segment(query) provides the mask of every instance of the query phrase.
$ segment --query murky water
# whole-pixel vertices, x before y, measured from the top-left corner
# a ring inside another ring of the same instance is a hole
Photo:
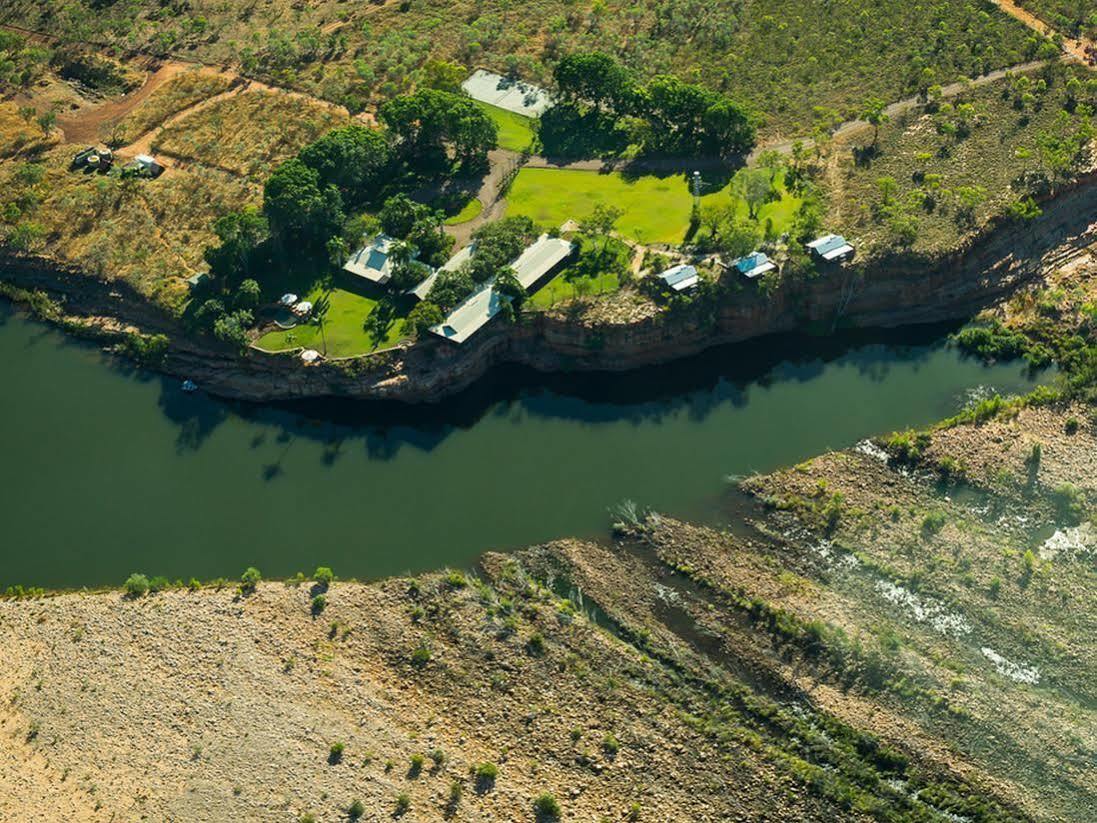
[[[973,388],[1024,391],[1035,383],[1020,365],[984,366],[944,346],[942,328],[850,337],[766,340],[722,348],[690,361],[624,375],[542,376],[505,368],[455,400],[430,408],[351,402],[321,402],[274,408],[226,403],[180,392],[178,380],[138,374],[1,306],[0,313],[0,379],[5,398],[0,415],[0,515],[4,526],[0,584],[66,586],[117,583],[134,570],[180,578],[234,576],[250,564],[275,577],[330,564],[339,575],[366,577],[472,563],[485,550],[514,548],[558,537],[605,535],[609,508],[626,497],[668,514],[705,520],[719,516],[726,476],[792,464],[828,448],[847,447],[872,434],[930,422],[955,411]]]

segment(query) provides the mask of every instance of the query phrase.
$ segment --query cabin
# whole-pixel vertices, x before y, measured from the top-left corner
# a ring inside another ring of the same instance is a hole
[[[764,252],[756,251],[732,262],[731,267],[745,277],[752,280],[776,269],[776,266]]]
[[[343,266],[343,270],[349,273],[380,285],[386,284],[391,278],[394,262],[392,258],[392,252],[398,241],[381,233],[352,255]]]
[[[475,100],[524,116],[532,118],[538,117],[552,105],[551,97],[547,91],[537,86],[478,68],[463,84],[461,88]]]
[[[855,249],[843,236],[834,234],[826,234],[805,245],[808,250],[816,259],[826,263],[842,263],[852,259],[855,253]]]
[[[679,293],[691,290],[699,284],[700,278],[696,268],[687,264],[681,264],[668,269],[656,276],[675,292]]]
[[[482,286],[451,312],[441,324],[431,327],[430,331],[437,336],[458,344],[463,343],[498,314],[506,303],[512,302],[510,296],[497,294],[493,282]]]

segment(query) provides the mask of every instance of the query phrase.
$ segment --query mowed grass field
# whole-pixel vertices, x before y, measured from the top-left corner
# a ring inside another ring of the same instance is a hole
[[[507,215],[525,215],[544,227],[558,227],[569,219],[580,222],[589,217],[597,204],[616,206],[625,212],[615,226],[620,234],[643,243],[681,243],[688,232],[693,200],[685,175],[660,177],[652,175],[631,178],[616,172],[607,174],[592,171],[528,168],[519,172],[507,196]],[[761,207],[758,216],[761,225],[771,218],[777,231],[782,231],[791,221],[800,201],[783,190],[783,179],[778,178],[780,198]],[[702,196],[702,204],[726,203],[732,196],[729,185]],[[745,218],[748,206],[736,198],[738,212]]]
[[[535,136],[533,119],[478,101],[477,105],[484,110],[496,125],[498,129],[498,144],[500,148],[518,152],[522,152],[530,148]]]
[[[365,321],[379,306],[378,300],[345,289],[316,286],[300,298],[316,303],[325,295],[330,302],[322,334],[319,324],[308,322],[288,330],[279,329],[268,332],[257,341],[258,347],[270,351],[285,351],[300,348],[310,348],[323,352],[325,339],[327,356],[338,357],[358,355],[394,345],[403,339],[403,316],[394,317],[383,335],[379,337],[366,330]]]

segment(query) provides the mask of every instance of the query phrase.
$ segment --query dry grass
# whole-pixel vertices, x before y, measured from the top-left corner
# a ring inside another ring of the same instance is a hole
[[[33,118],[29,121],[20,114],[15,103],[0,102],[0,158],[36,152],[56,144],[60,138],[55,131],[46,137]]]
[[[212,166],[257,180],[263,179],[275,165],[297,153],[303,146],[330,130],[351,122],[345,111],[289,94],[269,92],[247,92],[222,99],[163,130],[153,142],[153,148],[168,155]]]
[[[1052,78],[1047,93],[1023,111],[1015,108],[1010,79],[978,88],[948,102],[957,107],[966,103],[974,105],[975,115],[970,136],[959,138],[938,133],[937,121],[954,118],[917,111],[881,127],[878,153],[868,161],[858,162],[854,152],[872,144],[872,129],[836,149],[837,157],[825,184],[835,217],[846,234],[859,240],[859,253],[888,250],[901,242],[894,224],[881,208],[885,201],[879,181],[886,178],[894,181],[894,212],[915,225],[917,235],[911,247],[916,252],[934,253],[956,248],[963,239],[981,230],[989,220],[1003,213],[1008,205],[1029,192],[1019,179],[1023,174],[1043,171],[1036,137],[1043,132],[1059,133],[1058,119],[1064,115],[1066,69],[1045,75]],[[965,187],[981,187],[985,196],[966,220],[959,205],[958,191]],[[1070,115],[1071,130],[1081,124],[1081,114]],[[1046,73],[1032,73],[1034,83]]]
[[[171,117],[200,102],[228,90],[232,81],[228,76],[200,70],[192,70],[176,76],[156,91],[119,122],[108,128],[103,136],[111,146],[122,146],[131,143]]]
[[[43,241],[33,250],[81,267],[90,273],[130,282],[138,291],[168,309],[178,310],[186,295],[185,279],[203,267],[202,249],[214,241],[211,224],[220,214],[258,200],[258,189],[220,171],[198,167],[175,169],[154,182],[68,171],[71,147],[59,147],[42,156],[42,179],[29,185],[19,173],[23,163],[12,161],[0,163],[0,186],[4,202],[27,202],[21,221],[32,222],[42,228]],[[0,237],[13,229],[0,223]]]

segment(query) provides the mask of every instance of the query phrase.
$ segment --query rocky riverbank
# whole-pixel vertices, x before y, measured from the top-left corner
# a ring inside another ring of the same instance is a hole
[[[1044,204],[1044,215],[1029,222],[1000,224],[967,247],[937,261],[896,253],[893,257],[830,272],[812,281],[786,286],[767,296],[750,287],[731,294],[719,305],[689,308],[678,313],[640,312],[637,319],[610,321],[596,304],[575,310],[532,314],[513,327],[495,326],[459,348],[435,340],[370,356],[304,367],[294,355],[271,355],[251,350],[245,358],[185,334],[177,321],[161,313],[121,282],[71,271],[42,259],[9,258],[1,262],[4,280],[22,289],[41,290],[57,298],[63,312],[110,328],[127,327],[144,333],[168,335],[172,344],[156,368],[194,381],[214,395],[258,401],[330,396],[424,402],[438,401],[468,387],[495,365],[514,362],[543,371],[616,371],[669,362],[719,345],[800,329],[831,330],[837,327],[891,327],[965,318],[1043,274],[1047,263],[1094,239],[1091,216],[1097,209],[1097,179],[1091,176]]]

